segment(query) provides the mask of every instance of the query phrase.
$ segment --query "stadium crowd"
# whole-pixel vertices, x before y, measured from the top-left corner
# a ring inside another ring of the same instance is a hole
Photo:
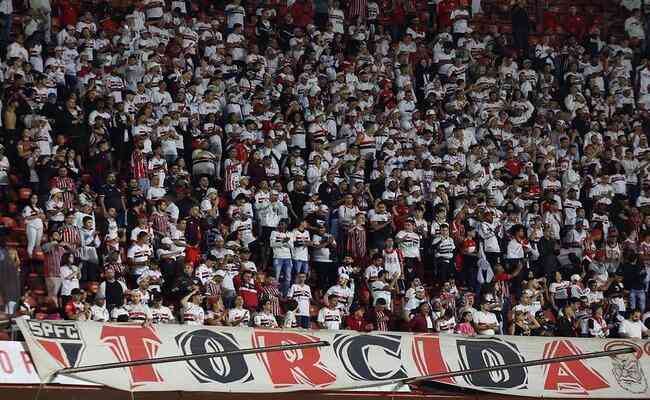
[[[650,278],[650,67],[646,1],[603,2],[625,17],[621,35],[609,34],[602,19],[572,5],[561,18],[556,6],[543,9],[543,23],[533,21],[527,1],[383,0],[200,1],[1,0],[0,14],[3,145],[0,149],[0,189],[4,244],[0,249],[0,289],[3,317],[245,326],[457,333],[606,337],[646,337],[650,320],[647,297]],[[479,23],[487,18],[506,20],[506,24]],[[543,33],[535,43],[529,36],[541,29]]]

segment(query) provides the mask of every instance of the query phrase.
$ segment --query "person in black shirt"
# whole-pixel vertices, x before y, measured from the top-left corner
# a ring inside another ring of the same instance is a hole
[[[528,57],[528,37],[531,24],[526,5],[524,0],[518,0],[514,5],[512,9],[512,23],[513,45],[522,53],[524,57]]]
[[[116,184],[116,175],[113,173],[109,173],[106,178],[106,183],[102,185],[99,191],[99,203],[105,215],[109,208],[115,208],[118,214],[123,214],[126,209],[126,199],[121,189]]]
[[[578,325],[579,321],[575,318],[575,312],[572,305],[568,303],[562,310],[563,315],[558,318],[556,328],[556,336],[561,337],[576,337],[576,332]]]
[[[192,196],[195,202],[201,202],[206,196],[208,190],[211,186],[209,176],[204,175],[199,178],[198,186],[194,187],[192,192]]]
[[[287,51],[291,48],[289,43],[294,36],[294,31],[296,27],[293,23],[293,19],[290,13],[285,16],[285,22],[280,26],[278,30],[279,34],[279,43],[283,51]]]
[[[289,193],[290,203],[296,215],[298,221],[304,219],[303,208],[305,204],[309,199],[309,195],[306,190],[306,184],[305,180],[301,177],[297,177],[294,181],[294,190]]]
[[[645,285],[647,274],[646,268],[638,262],[637,255],[632,251],[626,251],[624,255],[625,262],[619,267],[618,273],[623,274],[623,279],[624,287],[630,290],[630,296],[629,300],[631,309],[639,308],[644,311],[646,307],[646,289]]]
[[[318,190],[318,194],[321,201],[325,204],[332,209],[338,207],[337,202],[341,196],[338,186],[333,179],[336,177],[336,171],[329,171],[326,177],[326,181],[320,184]]]
[[[111,268],[107,268],[104,272],[105,277],[105,281],[101,283],[99,289],[101,294],[105,297],[108,310],[112,311],[113,308],[122,306],[124,302],[125,284],[119,281],[115,277],[115,271]]]

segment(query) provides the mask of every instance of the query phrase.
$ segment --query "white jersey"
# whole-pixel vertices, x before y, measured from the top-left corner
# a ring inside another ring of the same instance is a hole
[[[193,303],[187,303],[187,306],[183,310],[183,322],[188,325],[203,325],[205,318],[205,313],[202,307],[197,305]]]
[[[337,309],[340,310],[343,315],[347,315],[350,306],[354,297],[354,291],[349,287],[343,287],[338,284],[329,288],[325,295],[326,298],[333,294],[337,296],[338,300]]]
[[[108,311],[106,307],[104,306],[93,305],[90,310],[91,312],[91,318],[89,318],[93,321],[104,322],[109,322],[110,320],[110,316]]]
[[[156,308],[152,307],[150,308],[152,315],[153,323],[174,323],[176,322],[170,308],[165,306],[161,306],[160,308]]]
[[[129,304],[124,307],[128,314],[129,321],[143,322],[147,320],[152,320],[152,314],[149,307],[145,304],[140,303],[138,304]]]
[[[296,312],[294,311],[287,311],[284,318],[283,325],[284,328],[297,328],[298,326],[296,316]]]
[[[420,258],[420,235],[415,232],[411,232],[403,230],[399,232],[396,236],[397,241],[399,242],[399,247],[402,251],[405,258]]]
[[[297,302],[298,306],[295,313],[298,316],[310,316],[310,302],[312,297],[311,293],[311,289],[309,285],[303,284],[293,284],[290,288],[287,294],[287,298],[293,299]]]
[[[254,323],[255,327],[266,328],[277,328],[278,326],[277,321],[274,315],[270,313],[261,312],[256,314],[254,318]]]
[[[317,320],[323,326],[327,329],[334,330],[340,329],[342,320],[342,315],[338,308],[332,309],[328,307],[323,307],[319,312]]]
[[[389,273],[391,278],[397,275],[401,275],[402,263],[402,255],[401,250],[397,249],[393,249],[392,251],[383,250],[382,255],[384,259],[384,269]]]
[[[306,230],[301,232],[300,230],[294,229],[291,233],[292,241],[293,245],[292,258],[293,260],[304,261],[309,261],[309,255],[308,248],[306,244],[310,239],[310,233]]]
[[[232,322],[240,320],[241,321],[238,326],[248,326],[250,322],[250,312],[246,309],[231,308],[228,312],[228,322],[232,324]]]

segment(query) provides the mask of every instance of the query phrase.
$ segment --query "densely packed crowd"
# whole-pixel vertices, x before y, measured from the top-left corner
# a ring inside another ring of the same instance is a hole
[[[3,89],[0,176],[5,243],[0,252],[0,288],[7,315],[28,318],[247,326],[460,333],[605,337],[647,337],[650,315],[646,297],[650,280],[650,65],[645,38],[649,28],[641,1],[623,1],[615,12],[625,15],[624,37],[609,35],[575,6],[561,19],[553,7],[544,11],[544,38],[530,45],[529,34],[536,30],[525,0],[495,8],[496,1],[411,0],[169,1],[110,2],[29,0],[26,9],[14,10],[11,0],[0,1]],[[476,22],[490,13],[501,13],[512,33]]]

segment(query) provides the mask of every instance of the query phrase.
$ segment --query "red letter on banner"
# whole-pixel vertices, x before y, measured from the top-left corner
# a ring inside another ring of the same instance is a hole
[[[25,370],[30,374],[34,372],[34,368],[32,360],[29,354],[25,351],[21,351],[21,358],[23,362]]]
[[[413,337],[412,352],[415,364],[420,375],[425,376],[440,373],[449,372],[449,368],[442,355],[440,348],[440,338],[436,335],[419,335]],[[455,380],[450,377],[437,380],[436,381],[444,383],[454,384]]]
[[[320,361],[320,348],[309,348],[304,349],[272,352],[258,354],[258,358],[262,361],[274,385],[279,386],[285,386],[305,384],[315,387],[324,387],[336,382],[336,375]],[[321,340],[316,337],[295,333],[260,330],[255,330],[253,336],[254,347],[264,347],[315,342]]]
[[[596,371],[588,366],[580,360],[557,363],[553,363],[543,367],[547,371],[544,389],[560,392],[582,394],[587,395],[589,391],[608,388],[611,387],[606,380]],[[582,352],[573,344],[567,340],[560,340],[551,342],[546,344],[544,350],[544,359],[550,358],[582,354]]]
[[[14,370],[11,360],[8,353],[4,350],[0,350],[0,368],[4,373],[9,374],[13,374]]]
[[[102,327],[101,335],[100,337],[104,343],[108,345],[113,353],[120,362],[155,358],[161,342],[159,338],[152,328],[147,328],[139,326],[117,326],[107,325]],[[162,382],[162,379],[153,365],[142,365],[142,366],[129,367],[133,386],[151,382]]]

